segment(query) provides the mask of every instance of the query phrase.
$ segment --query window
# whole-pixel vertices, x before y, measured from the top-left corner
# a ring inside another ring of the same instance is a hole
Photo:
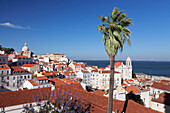
[[[8,75],[7,80],[9,80],[9,76]]]
[[[13,83],[13,86],[15,86],[15,83]]]
[[[159,104],[156,105],[159,106]]]
[[[26,76],[23,77],[26,79]]]
[[[2,77],[1,81],[4,80],[4,77]]]
[[[8,76],[9,72],[7,69],[7,74]]]
[[[15,80],[15,77],[13,77],[13,80]]]
[[[1,73],[3,76],[3,71]]]

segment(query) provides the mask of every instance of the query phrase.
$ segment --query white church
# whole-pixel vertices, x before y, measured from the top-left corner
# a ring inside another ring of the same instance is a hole
[[[132,79],[132,62],[129,56],[126,61],[126,64],[123,64],[123,62],[116,62],[115,65],[115,71],[119,72],[120,74],[121,72],[121,79],[122,77],[124,81],[125,80]],[[106,70],[110,70],[110,65],[109,65],[104,69]]]
[[[109,89],[110,73],[110,66],[109,64],[106,68],[102,69],[100,68],[95,70],[91,70],[91,84],[93,88],[103,89],[105,90]],[[126,61],[126,64],[123,64],[123,62],[116,62],[115,65],[115,70],[114,75],[115,73],[114,80],[114,87],[121,86],[122,79],[125,80],[132,79],[132,63],[130,57],[128,57]]]

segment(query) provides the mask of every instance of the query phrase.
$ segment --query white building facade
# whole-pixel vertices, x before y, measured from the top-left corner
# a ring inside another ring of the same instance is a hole
[[[3,64],[7,64],[8,66],[8,56],[4,54],[0,54],[0,65]]]

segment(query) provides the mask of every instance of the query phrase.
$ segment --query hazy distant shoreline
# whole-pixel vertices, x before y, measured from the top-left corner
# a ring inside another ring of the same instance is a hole
[[[140,61],[153,62],[170,62],[170,60],[165,61],[167,60],[134,60],[131,62],[136,61]],[[111,61],[109,60],[73,60],[76,61]],[[125,60],[116,60],[116,62],[119,61],[127,61]]]
[[[136,73],[143,73],[149,75],[157,76],[161,76],[170,78],[170,61],[132,61],[133,72],[134,71]],[[88,64],[86,65],[94,65],[100,67],[107,67],[110,63],[110,61],[108,60],[75,60],[73,61],[80,62],[84,62]],[[127,62],[120,60],[115,61],[118,62],[116,61],[121,62],[125,63],[124,64]]]

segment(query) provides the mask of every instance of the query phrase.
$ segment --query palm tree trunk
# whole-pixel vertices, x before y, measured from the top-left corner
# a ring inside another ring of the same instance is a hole
[[[113,103],[113,95],[114,81],[114,68],[115,56],[110,56],[110,77],[109,90],[109,94],[108,107],[108,113],[112,113]]]

